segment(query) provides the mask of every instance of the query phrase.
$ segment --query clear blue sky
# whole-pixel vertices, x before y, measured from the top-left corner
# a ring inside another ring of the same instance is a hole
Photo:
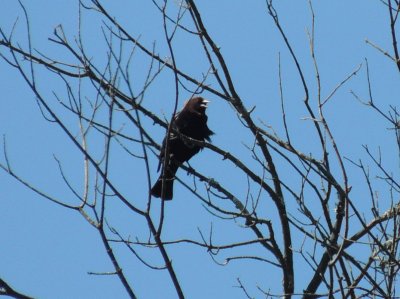
[[[0,171],[0,276],[21,292],[39,298],[125,298],[126,294],[119,280],[112,276],[94,276],[86,273],[113,271],[96,231],[77,213],[53,204],[32,192],[5,173]],[[369,144],[376,152],[378,144],[391,158],[394,145],[386,124],[351,95],[350,89],[363,97],[367,97],[365,58],[369,60],[374,96],[385,111],[389,103],[394,103],[399,91],[398,74],[393,63],[364,42],[365,38],[390,51],[391,45],[386,8],[378,1],[339,1],[317,1],[313,3],[316,16],[316,53],[322,81],[322,94],[326,97],[338,84],[361,64],[362,68],[356,77],[342,87],[330,102],[326,114],[343,155],[352,159],[367,158],[360,145]],[[302,119],[307,115],[302,102],[303,95],[293,63],[266,9],[265,1],[220,0],[216,1],[198,1],[205,25],[223,53],[239,93],[248,109],[256,105],[255,114],[279,134],[284,133],[280,113],[278,78],[278,53],[281,57],[283,82],[289,125],[296,132],[293,136],[295,143],[306,153],[313,151],[315,144],[309,134],[310,122]],[[83,168],[81,156],[57,126],[44,120],[32,93],[16,71],[0,60],[0,84],[1,88],[0,133],[5,136],[8,155],[14,170],[33,185],[64,201],[76,203],[62,180],[55,157],[60,160],[66,173],[78,190],[82,187]],[[243,298],[243,293],[237,287],[236,277],[242,278],[256,296],[255,285],[273,288],[281,283],[279,273],[262,263],[237,261],[223,267],[214,264],[205,250],[188,245],[178,245],[168,248],[187,298]],[[216,240],[220,243],[253,238],[247,230],[214,218],[203,207],[183,186],[177,185],[174,201],[167,204],[164,239],[191,238],[199,240],[198,228],[208,234],[212,221]],[[33,0],[25,3],[30,22],[33,47],[45,55],[69,61],[73,58],[48,40],[56,26],[62,24],[68,39],[73,40],[78,28],[78,2],[67,0]],[[163,37],[161,16],[150,1],[117,1],[103,1],[111,14],[145,45],[150,47],[155,40],[156,51],[163,57],[169,56]],[[275,1],[280,20],[297,54],[311,88],[311,101],[315,101],[315,76],[309,48],[307,30],[311,30],[311,17],[308,1],[287,1]],[[251,145],[253,141],[241,126],[229,105],[221,100],[211,98],[212,103],[208,111],[210,127],[217,133],[212,142],[256,167],[243,143]],[[139,298],[174,298],[175,294],[166,271],[153,271],[146,268],[125,251],[115,247],[117,252]],[[142,165],[137,160],[131,161],[115,156],[113,160],[113,178],[128,197],[145,204],[147,188]],[[216,178],[239,196],[245,196],[248,182],[244,176],[237,176],[233,166],[206,150],[193,160],[192,165]],[[89,55],[102,66],[105,62],[106,54],[101,29],[101,19],[93,12],[85,11],[82,16],[83,36]],[[161,76],[146,95],[146,106],[159,115],[169,117],[173,109],[174,88],[170,76]],[[207,70],[203,57],[197,57],[198,43],[188,41],[186,35],[178,34],[174,42],[178,66],[199,78]],[[8,34],[17,19],[13,41],[27,47],[25,20],[17,1],[4,0],[0,14],[0,27]],[[147,231],[136,231],[137,220],[119,204],[112,202],[108,208],[113,212],[110,221],[127,236],[146,238]],[[52,74],[37,68],[38,87],[58,112],[63,113],[52,92],[65,97],[63,83]],[[133,59],[133,85],[137,87],[142,83],[149,61]],[[350,167],[349,172],[354,194],[359,196],[361,206],[365,188],[358,172]],[[76,135],[79,131],[76,119],[64,112],[63,118]],[[152,131],[156,140],[161,140],[165,130],[155,125]],[[154,265],[160,265],[160,256],[142,252]],[[179,107],[190,94],[182,89]],[[156,158],[152,156],[153,181],[156,177]],[[192,180],[181,171],[180,175],[187,183]],[[92,147],[101,146],[101,141],[92,140]],[[222,262],[228,255],[222,254],[216,258]],[[303,287],[299,278],[297,288]]]

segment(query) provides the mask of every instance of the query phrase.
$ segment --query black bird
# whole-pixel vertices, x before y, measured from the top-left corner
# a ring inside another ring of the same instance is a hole
[[[210,141],[210,136],[214,134],[207,126],[207,121],[208,117],[205,113],[209,101],[201,97],[194,97],[187,101],[181,111],[174,116],[171,133],[164,138],[159,158],[158,172],[164,164],[166,152],[166,145],[168,141],[168,150],[169,156],[168,163],[151,190],[151,194],[164,200],[171,200],[173,196],[173,185],[175,174],[180,166],[182,164],[190,159],[202,149],[202,147],[183,140],[174,131],[174,130],[184,135],[200,141],[206,140]]]

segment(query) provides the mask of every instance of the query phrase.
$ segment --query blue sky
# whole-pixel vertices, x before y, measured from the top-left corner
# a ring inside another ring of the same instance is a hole
[[[33,193],[4,172],[0,172],[0,277],[22,292],[38,298],[125,298],[126,294],[119,280],[112,276],[87,275],[88,273],[113,271],[97,233],[77,212],[64,209]],[[362,63],[359,73],[343,86],[327,104],[326,115],[343,156],[356,160],[367,159],[361,145],[368,144],[375,153],[379,145],[387,157],[394,157],[395,143],[387,124],[351,95],[350,90],[366,99],[368,95],[365,58],[369,61],[374,98],[386,112],[389,104],[394,104],[399,91],[398,74],[394,64],[366,43],[366,38],[390,52],[391,42],[386,8],[378,1],[315,1],[315,48],[322,84],[322,97],[326,96]],[[303,102],[303,92],[292,60],[266,9],[265,1],[197,1],[205,24],[224,56],[238,92],[249,109],[255,106],[254,114],[283,137],[284,132],[280,111],[278,69],[278,60],[280,56],[288,124],[293,132],[293,142],[305,153],[316,151],[316,144]],[[44,119],[32,93],[16,71],[0,60],[0,79],[2,90],[0,117],[0,133],[5,136],[8,158],[16,173],[45,192],[66,202],[77,203],[61,178],[55,158],[60,159],[64,172],[78,190],[82,188],[83,164],[81,155],[58,127]],[[243,279],[255,296],[260,296],[254,285],[272,289],[280,283],[279,271],[258,262],[234,262],[222,267],[213,263],[206,251],[191,245],[175,245],[168,248],[187,298],[243,298],[243,292],[237,286],[237,278]],[[213,217],[192,194],[176,183],[174,200],[167,205],[164,231],[166,240],[185,238],[199,239],[198,229],[207,234],[212,226],[218,243],[247,240],[254,237],[244,228]],[[78,31],[78,1],[23,1],[29,16],[33,48],[50,57],[73,62],[72,56],[48,40],[60,23],[71,42]],[[162,30],[162,18],[150,1],[118,1],[102,1],[113,16],[147,47],[154,46],[161,57],[169,56]],[[311,31],[311,16],[308,1],[286,1],[275,3],[281,23],[298,56],[310,88],[310,98],[315,108],[316,94],[315,75],[306,31]],[[253,140],[241,125],[232,109],[226,102],[204,93],[212,102],[208,111],[210,127],[216,132],[212,143],[240,157],[257,170],[257,165],[244,145],[251,145]],[[175,298],[166,271],[150,271],[120,247],[114,246],[139,298]],[[143,164],[133,159],[119,157],[117,149],[113,156],[111,174],[121,191],[141,207],[146,203],[147,188]],[[205,149],[190,165],[215,178],[241,198],[248,192],[246,176],[237,174],[236,168]],[[199,79],[207,70],[206,60],[198,51],[200,43],[179,32],[173,42],[178,66]],[[170,72],[165,71],[146,93],[145,106],[161,117],[171,117],[175,92]],[[102,20],[92,11],[82,13],[82,34],[88,55],[100,66],[104,66],[107,53],[101,29]],[[58,105],[54,93],[65,98],[65,87],[55,75],[37,67],[38,88],[76,135],[79,131],[77,120]],[[22,10],[16,1],[5,0],[0,13],[0,27],[8,34],[17,19],[13,40],[25,48],[27,44],[27,34]],[[144,225],[119,203],[111,201],[109,221],[126,236],[146,238],[147,231],[136,227]],[[358,170],[347,164],[351,185],[358,204],[364,210],[365,184]],[[137,54],[132,61],[133,85],[137,90],[142,85],[150,61]],[[156,141],[161,141],[165,130],[146,122]],[[90,145],[100,158],[102,140],[90,135]],[[156,265],[162,264],[159,256],[148,251],[141,253]],[[153,155],[150,160],[153,181],[156,177],[157,160]],[[311,274],[306,272],[297,282],[300,291]],[[121,120],[118,124],[134,137],[138,134]],[[191,94],[180,89],[179,107]],[[398,161],[383,159],[394,171],[398,171]],[[181,170],[180,177],[189,183],[193,180]],[[384,198],[385,187],[377,183],[376,188]],[[222,254],[216,258],[221,262],[231,254]],[[266,204],[266,215],[274,217]],[[89,89],[90,84],[82,84],[82,90]],[[299,246],[302,240],[296,239],[295,245]],[[7,54],[7,50],[0,48],[1,53]],[[289,171],[282,165],[282,173]],[[259,249],[255,247],[251,251],[257,253]]]

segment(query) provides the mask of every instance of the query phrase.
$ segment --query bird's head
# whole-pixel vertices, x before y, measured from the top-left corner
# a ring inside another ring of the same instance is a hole
[[[210,101],[205,99],[201,97],[194,97],[187,101],[184,107],[184,109],[188,109],[191,112],[198,114],[204,114],[208,104]]]

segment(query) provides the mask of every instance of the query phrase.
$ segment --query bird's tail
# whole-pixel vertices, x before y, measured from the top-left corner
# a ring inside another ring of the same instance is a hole
[[[172,200],[173,196],[173,187],[174,179],[172,178],[164,178],[164,180],[163,181],[162,174],[154,185],[151,190],[151,194],[155,197],[160,198],[164,200]]]
[[[166,168],[161,174],[157,181],[152,188],[150,193],[155,197],[160,198],[163,200],[172,200],[173,196],[173,187],[175,176],[176,173],[180,165],[171,159],[170,158],[169,164]]]

